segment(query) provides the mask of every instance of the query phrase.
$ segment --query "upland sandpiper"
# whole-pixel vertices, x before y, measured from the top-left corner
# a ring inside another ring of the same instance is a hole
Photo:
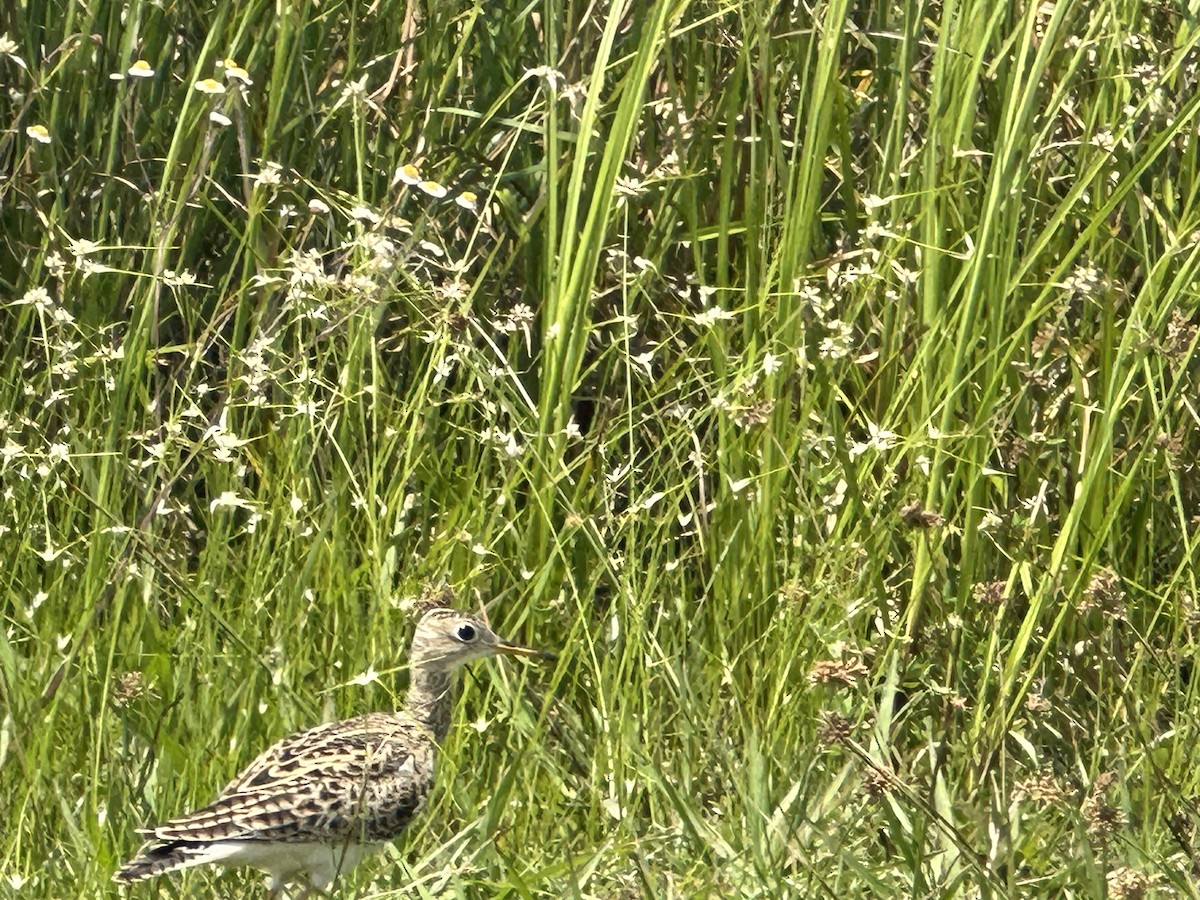
[[[365,856],[398,837],[425,802],[433,785],[436,754],[448,731],[452,709],[452,672],[456,667],[476,659],[501,654],[554,659],[552,654],[501,640],[479,617],[443,607],[429,609],[417,623],[410,651],[410,683],[401,712],[374,713],[305,730],[279,741],[249,764],[209,806],[145,831],[149,839],[138,854],[113,876],[117,882],[131,883],[195,865],[253,866],[269,873],[272,896],[279,896],[287,882],[308,880],[300,896],[326,888]]]

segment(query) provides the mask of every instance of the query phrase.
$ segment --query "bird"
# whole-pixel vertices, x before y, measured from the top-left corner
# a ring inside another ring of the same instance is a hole
[[[282,897],[286,885],[298,881],[303,885],[297,900],[326,889],[366,857],[399,837],[426,802],[434,783],[436,757],[451,725],[453,670],[474,660],[497,655],[511,655],[554,661],[556,655],[499,638],[481,617],[437,605],[423,613],[416,626],[410,648],[410,682],[400,711],[376,712],[303,730],[275,743],[243,769],[209,806],[142,831],[147,843],[112,876],[117,883],[133,883],[197,865],[248,866],[264,870],[269,876],[269,897]]]

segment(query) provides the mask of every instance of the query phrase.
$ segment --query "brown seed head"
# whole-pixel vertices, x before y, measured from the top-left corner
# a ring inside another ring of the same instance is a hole
[[[844,745],[849,741],[853,731],[853,724],[849,719],[839,713],[826,711],[821,713],[817,737],[818,741],[827,746]]]
[[[810,673],[809,679],[812,684],[832,684],[850,687],[856,685],[860,678],[868,674],[868,670],[860,659],[855,658],[847,660],[826,660],[817,662]]]

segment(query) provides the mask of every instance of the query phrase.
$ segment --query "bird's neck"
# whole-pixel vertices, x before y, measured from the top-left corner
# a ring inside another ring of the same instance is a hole
[[[404,710],[413,719],[430,730],[439,744],[443,742],[449,730],[453,700],[453,685],[451,673],[418,665],[411,670],[410,682],[405,700]]]

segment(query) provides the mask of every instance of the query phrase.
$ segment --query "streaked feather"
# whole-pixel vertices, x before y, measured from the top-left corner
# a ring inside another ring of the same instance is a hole
[[[147,830],[147,844],[113,876],[118,882],[134,882],[199,864],[248,865],[267,870],[276,886],[295,876],[305,874],[313,887],[323,888],[367,854],[399,836],[426,801],[433,784],[437,749],[449,725],[451,701],[451,669],[466,661],[502,651],[534,656],[532,651],[502,642],[477,617],[439,608],[424,615],[413,638],[410,686],[402,712],[373,713],[308,729],[277,742],[247,765],[210,805]]]

